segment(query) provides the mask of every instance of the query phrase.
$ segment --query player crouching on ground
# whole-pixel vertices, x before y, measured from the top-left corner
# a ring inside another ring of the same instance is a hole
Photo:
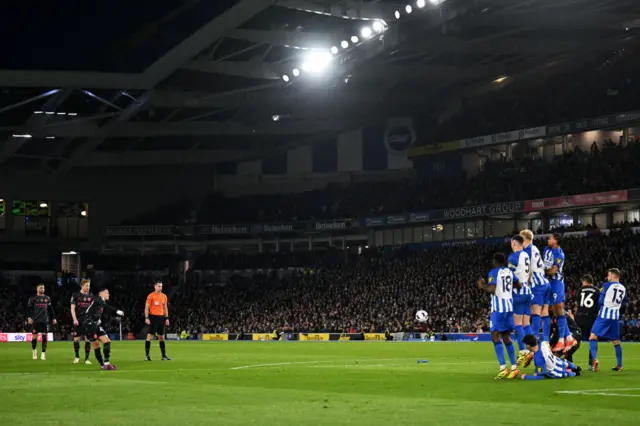
[[[538,344],[537,338],[533,335],[528,335],[524,337],[524,342],[530,352],[534,354],[535,375],[521,375],[522,380],[542,380],[545,378],[557,379],[562,378],[579,376],[581,372],[581,368],[569,361],[557,357],[553,354],[550,346],[545,342]]]
[[[119,316],[124,316],[123,312],[105,303],[109,300],[109,292],[106,288],[99,292],[99,297],[94,299],[87,310],[87,318],[83,325],[83,332],[85,336],[91,343],[94,350],[94,354],[102,369],[107,370],[114,370],[117,368],[110,363],[110,356],[111,350],[110,346],[111,342],[105,331],[101,325],[101,317],[105,308],[115,312]],[[104,360],[100,349],[100,341],[103,344]]]

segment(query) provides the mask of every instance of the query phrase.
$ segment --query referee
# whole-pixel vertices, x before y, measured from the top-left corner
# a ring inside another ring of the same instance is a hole
[[[581,287],[577,294],[577,311],[575,315],[576,324],[581,328],[583,337],[588,339],[591,333],[591,329],[597,317],[599,310],[599,302],[600,290],[593,285],[594,279],[592,275],[586,274],[581,279]],[[589,368],[592,369],[592,357],[589,350]]]
[[[154,285],[154,292],[150,293],[146,300],[145,309],[145,322],[148,326],[147,336],[145,344],[146,361],[151,361],[150,352],[151,342],[156,334],[158,335],[159,343],[162,355],[162,360],[167,361],[172,360],[166,355],[165,336],[165,326],[169,326],[168,311],[168,305],[167,296],[162,292],[163,286],[162,281],[156,281]]]

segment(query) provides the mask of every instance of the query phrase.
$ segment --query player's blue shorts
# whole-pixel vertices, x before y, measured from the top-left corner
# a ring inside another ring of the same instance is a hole
[[[549,305],[556,305],[562,303],[564,303],[565,299],[565,289],[564,282],[560,280],[550,280],[551,301]]]
[[[551,304],[551,293],[550,286],[547,280],[537,275],[533,275],[532,280],[534,285],[531,286],[531,290],[534,296],[532,304],[542,306]]]
[[[490,331],[506,332],[510,332],[515,330],[515,326],[513,316],[513,312],[492,312],[490,319]]]
[[[530,306],[533,301],[532,294],[524,294],[520,295],[513,295],[514,303],[514,314],[521,315],[531,315],[531,311]]]
[[[610,340],[620,340],[620,327],[619,320],[610,319],[606,319],[598,317],[592,326],[591,333],[596,335],[599,338]]]

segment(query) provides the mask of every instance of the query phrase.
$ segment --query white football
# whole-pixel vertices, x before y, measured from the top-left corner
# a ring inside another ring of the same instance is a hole
[[[420,310],[416,312],[416,316],[415,317],[416,321],[423,323],[428,321],[428,314],[427,312],[423,310]]]

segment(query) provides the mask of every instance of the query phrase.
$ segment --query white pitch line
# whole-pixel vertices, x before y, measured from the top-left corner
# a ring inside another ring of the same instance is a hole
[[[633,394],[615,393],[617,392],[632,391],[640,391],[640,388],[613,388],[609,389],[594,389],[566,391],[554,391],[558,394],[575,395],[584,395],[605,396],[628,397],[636,398],[640,397],[640,394],[635,395]]]

